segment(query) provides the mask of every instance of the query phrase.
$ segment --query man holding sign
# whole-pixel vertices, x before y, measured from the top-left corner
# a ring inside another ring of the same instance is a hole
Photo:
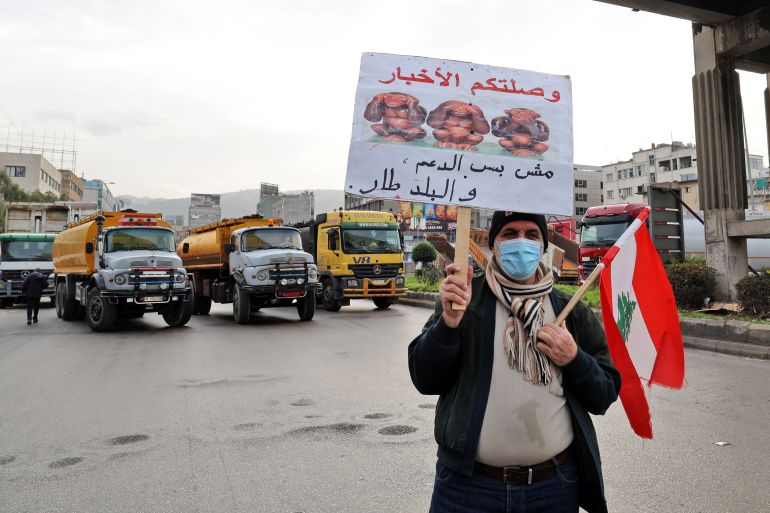
[[[420,335],[409,345],[409,368],[414,385],[423,394],[440,394],[436,411],[435,434],[439,449],[431,512],[577,512],[579,506],[590,512],[607,512],[597,440],[589,414],[603,414],[619,395],[620,376],[612,364],[601,324],[590,309],[581,303],[570,313],[564,326],[552,323],[569,299],[568,295],[553,289],[552,273],[540,260],[547,245],[545,217],[538,214],[497,211],[493,217],[488,239],[494,254],[485,273],[473,279],[470,268],[465,280],[453,274],[461,268],[454,263],[446,268],[448,276],[441,285],[439,304]],[[467,306],[465,310],[453,309],[453,303]]]

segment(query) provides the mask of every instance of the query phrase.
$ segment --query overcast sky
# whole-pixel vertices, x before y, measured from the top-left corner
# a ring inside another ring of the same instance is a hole
[[[691,78],[694,71],[690,22],[621,8],[589,0],[431,1],[228,1],[212,2],[151,0],[0,1],[0,148],[8,131],[77,133],[77,171],[112,182],[113,193],[160,197],[181,197],[193,192],[223,192],[257,187],[261,181],[278,183],[283,189],[343,187],[360,55],[366,51],[426,56],[567,75],[573,79],[575,162],[594,165],[629,159],[632,152],[653,142],[694,141]],[[741,73],[750,152],[767,156],[762,93],[767,84],[763,75]]]

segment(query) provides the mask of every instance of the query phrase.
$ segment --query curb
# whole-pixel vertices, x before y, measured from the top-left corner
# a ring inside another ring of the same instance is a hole
[[[697,319],[680,317],[680,323],[685,347],[731,355],[770,360],[770,325],[755,324],[745,321],[710,319]],[[438,294],[426,292],[407,292],[406,296],[399,299],[399,303],[409,306],[434,309]],[[594,308],[595,314],[600,315],[600,311]]]

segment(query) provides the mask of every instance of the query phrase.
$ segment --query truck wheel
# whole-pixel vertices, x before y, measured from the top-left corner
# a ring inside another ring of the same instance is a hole
[[[77,312],[79,305],[77,301],[71,298],[67,298],[66,285],[64,281],[57,283],[56,292],[57,299],[56,302],[56,307],[57,317],[61,318],[65,321],[69,321],[77,319]]]
[[[165,309],[162,314],[165,322],[172,327],[180,327],[185,325],[190,319],[193,313],[194,303],[192,298],[186,302],[181,300],[174,302]]]
[[[210,312],[212,304],[211,298],[202,296],[193,297],[194,303],[194,314],[199,315],[208,315]]]
[[[301,321],[307,321],[311,320],[314,316],[315,308],[315,298],[313,292],[307,292],[304,298],[297,299],[297,308],[299,316]]]
[[[341,306],[340,302],[336,298],[336,293],[331,278],[323,281],[323,306],[326,311],[336,312],[340,310]]]
[[[249,322],[251,310],[250,302],[250,296],[248,292],[242,290],[238,284],[235,284],[233,298],[233,314],[235,322],[239,324],[245,324]]]
[[[373,301],[377,309],[382,310],[387,309],[393,304],[393,300],[389,298],[373,298]]]
[[[94,287],[88,292],[88,302],[86,308],[86,318],[92,330],[101,332],[113,329],[117,315],[117,310],[116,305],[110,304],[106,298],[101,297],[98,288]]]

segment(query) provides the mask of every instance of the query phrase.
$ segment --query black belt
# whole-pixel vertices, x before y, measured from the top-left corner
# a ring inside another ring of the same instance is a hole
[[[573,457],[573,450],[571,445],[566,449],[558,454],[552,459],[544,462],[529,466],[518,466],[496,467],[483,464],[479,462],[475,462],[475,468],[473,472],[486,476],[501,480],[507,484],[529,484],[551,478],[555,475],[556,471],[554,464],[561,465],[570,461]]]

